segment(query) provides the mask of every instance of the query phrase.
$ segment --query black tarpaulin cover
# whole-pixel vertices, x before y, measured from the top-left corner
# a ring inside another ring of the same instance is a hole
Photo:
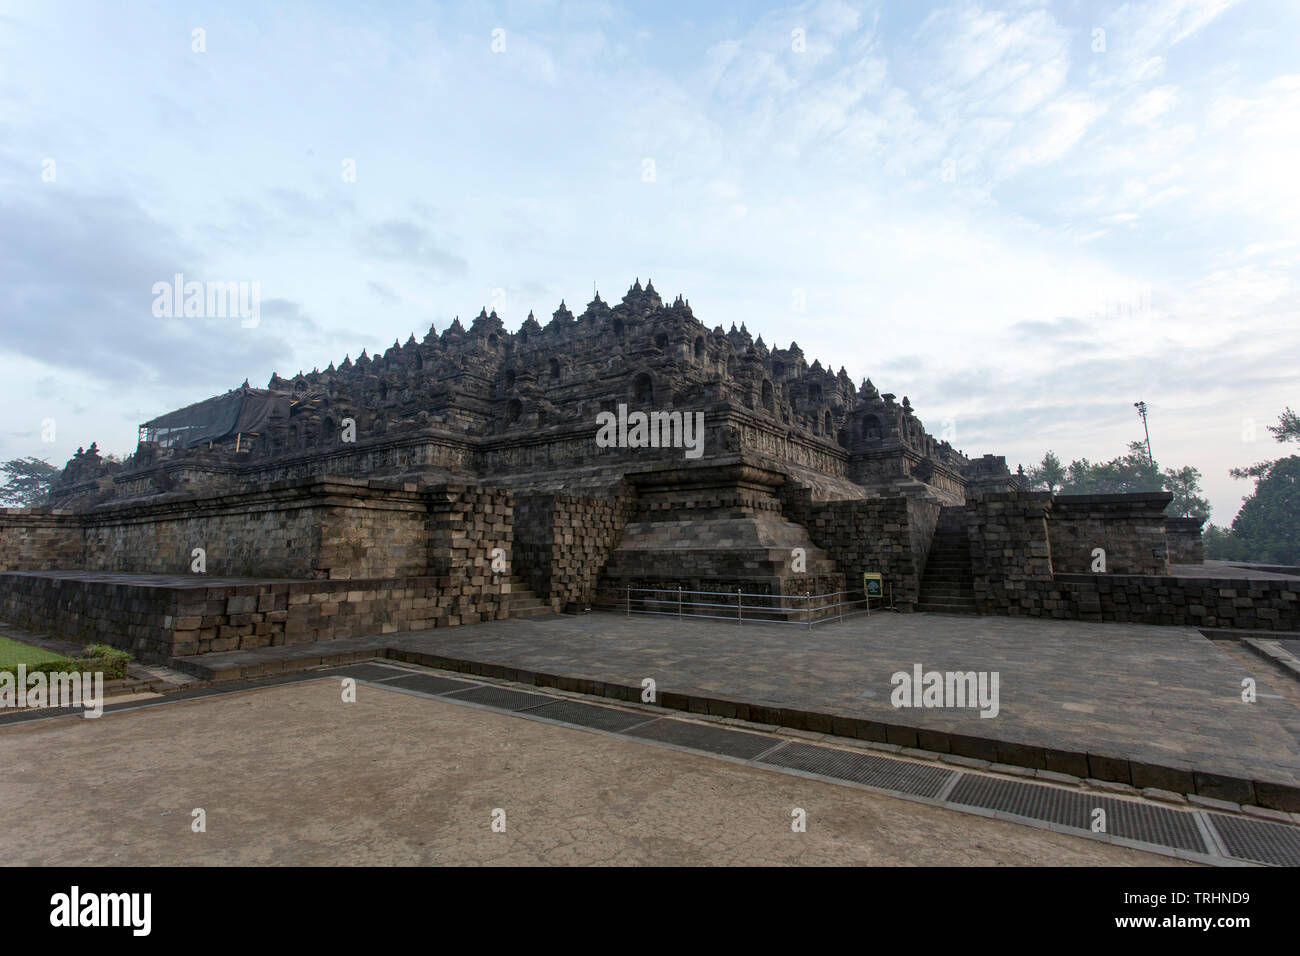
[[[157,442],[165,447],[193,447],[240,433],[258,433],[277,410],[287,417],[291,399],[287,394],[252,388],[245,385],[230,392],[164,415],[143,424],[146,440]]]

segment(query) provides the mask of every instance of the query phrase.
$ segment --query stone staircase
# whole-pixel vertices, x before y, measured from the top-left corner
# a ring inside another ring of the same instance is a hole
[[[971,614],[976,613],[964,506],[943,507],[936,528],[922,580],[917,610],[942,613]]]
[[[543,616],[552,614],[552,609],[549,603],[536,596],[522,576],[512,574],[509,579],[510,587],[510,618],[527,618]]]

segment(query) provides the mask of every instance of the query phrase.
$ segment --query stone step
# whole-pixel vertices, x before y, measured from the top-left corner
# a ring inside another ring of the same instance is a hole
[[[977,612],[973,604],[957,604],[935,603],[918,602],[916,607],[918,611],[937,613],[968,614],[972,615]]]
[[[550,607],[545,605],[540,605],[518,609],[512,605],[510,612],[511,618],[530,618],[544,616],[548,616],[553,613]]]
[[[975,591],[971,587],[958,584],[953,585],[927,584],[922,586],[920,594],[922,600],[928,597],[945,596],[968,597],[973,600]]]

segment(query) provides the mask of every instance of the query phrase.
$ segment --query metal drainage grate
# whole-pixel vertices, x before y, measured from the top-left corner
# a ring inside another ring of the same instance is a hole
[[[1099,807],[1106,812],[1106,832],[1110,835],[1204,854],[1209,853],[1192,814],[1096,794],[966,773],[954,788],[947,802],[977,807],[1048,822],[1085,831],[1090,830],[1093,810]]]
[[[85,708],[81,706],[61,706],[59,707],[48,707],[37,709],[28,709],[16,710],[0,714],[0,725],[73,714],[85,714]],[[113,705],[107,705],[104,709],[108,711]]]
[[[270,686],[309,681],[319,679],[320,675],[314,671],[297,671],[262,677],[248,678],[254,686]]]
[[[1300,828],[1259,820],[1212,813],[1206,813],[1213,827],[1218,834],[1230,856],[1239,859],[1281,866],[1300,866]]]
[[[316,672],[316,674],[333,678],[351,678],[370,681],[379,681],[411,674],[409,670],[372,663],[361,663],[332,669],[322,672]]]
[[[473,688],[479,686],[471,682],[443,677],[429,674],[412,674],[384,682],[387,685],[432,695],[440,695]]]
[[[649,714],[632,712],[567,700],[558,700],[529,710],[529,716],[538,716],[581,726],[614,732],[621,732],[655,718]]]
[[[712,753],[750,760],[779,743],[777,739],[743,731],[737,731],[672,719],[660,718],[652,722],[628,731],[629,736],[669,743]]]
[[[461,691],[456,691],[443,695],[450,699],[462,700],[511,711],[520,711],[529,709],[555,700],[555,698],[487,685],[482,685]]]
[[[759,762],[851,781],[876,787],[924,797],[935,797],[957,772],[949,768],[933,767],[882,757],[799,743],[790,743],[761,758]]]

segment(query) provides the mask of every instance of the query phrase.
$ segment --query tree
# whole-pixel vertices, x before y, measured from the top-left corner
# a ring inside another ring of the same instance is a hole
[[[1272,564],[1300,564],[1300,456],[1291,456],[1274,461],[1257,480],[1253,494],[1246,499],[1232,524],[1231,537],[1243,557],[1239,559]]]
[[[1041,464],[1030,469],[1028,473],[1032,488],[1072,495],[1137,493],[1170,490],[1174,496],[1166,511],[1172,515],[1208,517],[1211,509],[1207,500],[1200,496],[1202,475],[1196,468],[1189,466],[1161,471],[1148,455],[1146,444],[1141,441],[1131,441],[1125,454],[1107,461],[1094,463],[1085,458],[1075,459],[1064,469],[1054,452],[1047,452]]]
[[[1211,512],[1211,508],[1207,500],[1196,493],[1202,491],[1199,483],[1202,476],[1198,469],[1191,466],[1185,466],[1178,469],[1165,469],[1163,473],[1165,481],[1165,487],[1173,493],[1174,497],[1167,509],[1168,513],[1186,517],[1198,517],[1203,520],[1208,518]]]
[[[1288,406],[1280,416],[1278,426],[1267,426],[1269,431],[1273,433],[1277,442],[1282,443],[1291,440],[1300,441],[1300,416]]]
[[[1066,470],[1065,478],[1060,489],[1064,494],[1113,494],[1158,491],[1162,489],[1162,479],[1159,469],[1149,460],[1144,442],[1135,441],[1130,443],[1126,454],[1106,462],[1092,463],[1085,458],[1072,461]]]
[[[1217,529],[1213,539],[1206,537],[1206,555],[1213,558],[1274,564],[1300,564],[1300,455],[1287,457],[1230,470],[1230,475],[1238,479],[1255,478],[1254,492],[1246,497],[1229,530]],[[1267,426],[1278,442],[1300,441],[1300,417],[1288,406],[1279,417],[1278,426]]]
[[[1041,464],[1032,467],[1026,472],[1032,489],[1056,492],[1063,484],[1066,477],[1066,472],[1059,459],[1050,449],[1045,454]]]
[[[0,467],[7,480],[0,488],[0,503],[12,506],[35,506],[48,496],[54,482],[61,473],[59,468],[35,457],[12,459]]]
[[[1239,543],[1232,536],[1230,530],[1210,523],[1204,530],[1202,536],[1206,558],[1214,560],[1234,561],[1243,559]]]

